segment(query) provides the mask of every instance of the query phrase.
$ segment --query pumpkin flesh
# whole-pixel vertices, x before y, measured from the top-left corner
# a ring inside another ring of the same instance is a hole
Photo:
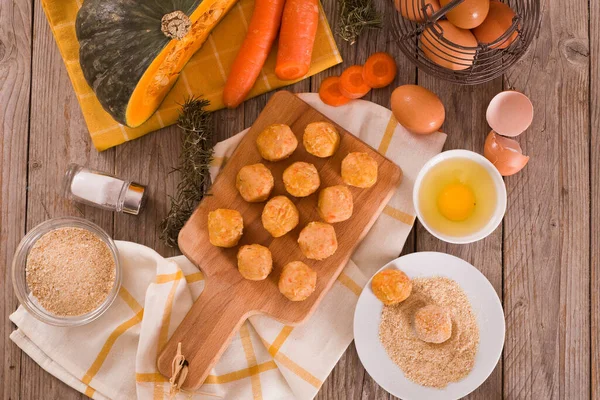
[[[206,40],[212,29],[235,3],[238,0],[213,0],[212,2],[205,0],[194,12],[190,17],[192,26],[188,34],[182,40],[172,40],[151,64],[140,80],[131,97],[126,114],[126,122],[128,126],[139,126],[152,115],[162,102],[178,78],[182,70],[190,59],[200,48]]]
[[[238,0],[176,0],[153,2],[142,0],[86,0],[78,12],[76,23],[76,33],[80,45],[79,54],[80,65],[85,78],[102,106],[115,120],[130,127],[137,127],[153,115],[175,83],[181,71],[192,56],[203,44],[212,30]],[[178,11],[183,19],[188,19],[188,29],[179,40],[168,37],[161,27],[161,18]]]

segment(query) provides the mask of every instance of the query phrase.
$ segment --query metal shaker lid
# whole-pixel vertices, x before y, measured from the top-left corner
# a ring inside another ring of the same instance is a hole
[[[138,215],[143,208],[146,201],[146,197],[145,186],[139,184],[134,182],[131,182],[126,190],[124,197],[123,203],[123,207],[122,212],[134,215]]]

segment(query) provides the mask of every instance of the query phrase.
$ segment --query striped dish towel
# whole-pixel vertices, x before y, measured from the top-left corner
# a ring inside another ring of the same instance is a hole
[[[200,95],[211,102],[210,110],[223,109],[222,93],[226,79],[247,31],[247,25],[254,7],[254,0],[240,0],[217,26],[202,47],[190,60],[182,72],[180,77],[157,111],[146,123],[136,128],[128,128],[115,121],[102,107],[84,78],[79,62],[79,46],[75,31],[75,19],[83,0],[42,0],[42,4],[82,110],[88,129],[95,147],[101,151],[141,136],[176,122],[180,106],[186,98],[195,95]],[[341,62],[341,57],[322,7],[320,7],[320,16],[310,69],[307,76],[311,76]],[[275,76],[276,46],[274,46],[258,79],[249,95],[250,98],[294,82],[280,80]]]
[[[290,327],[264,316],[253,316],[243,326],[198,392],[178,394],[177,399],[312,399],[352,339],[353,315],[358,296],[367,280],[379,267],[398,256],[415,220],[412,199],[413,182],[423,164],[442,149],[446,136],[443,132],[427,136],[412,135],[398,125],[388,109],[360,99],[338,108],[323,105],[316,94],[302,94],[301,98],[398,164],[405,172],[402,184],[310,320],[298,327]],[[117,242],[124,271],[123,286],[116,301],[101,318],[85,326],[73,328],[61,328],[45,325],[32,317],[21,306],[10,318],[19,327],[11,335],[12,340],[46,370],[69,385],[95,399],[168,399],[169,384],[156,369],[157,355],[204,287],[203,274],[183,256],[165,259],[147,247],[128,242]],[[215,146],[216,156],[210,173],[215,176],[242,138],[243,132]]]

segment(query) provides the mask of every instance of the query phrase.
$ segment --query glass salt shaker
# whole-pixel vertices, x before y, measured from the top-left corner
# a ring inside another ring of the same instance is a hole
[[[87,168],[74,163],[69,165],[65,174],[63,186],[65,197],[77,202],[111,211],[122,212],[135,215],[138,215],[145,204],[146,198],[146,191],[144,186],[134,182],[120,179],[110,174]]]

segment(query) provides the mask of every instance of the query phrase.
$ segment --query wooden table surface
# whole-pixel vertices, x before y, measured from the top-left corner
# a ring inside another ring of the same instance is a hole
[[[447,118],[443,128],[448,134],[446,149],[463,148],[481,152],[488,129],[484,115],[489,100],[499,91],[513,87],[529,95],[537,113],[530,129],[518,139],[531,161],[524,171],[507,179],[508,209],[502,225],[488,238],[473,245],[447,245],[435,239],[417,224],[405,246],[404,253],[433,250],[457,255],[478,267],[493,284],[504,305],[507,330],[503,357],[490,378],[468,398],[479,399],[600,399],[600,317],[600,173],[600,63],[600,3],[596,0],[542,1],[543,15],[541,30],[526,56],[503,77],[471,88],[445,83],[417,70],[400,54],[387,30],[367,32],[353,47],[337,38],[345,63],[290,87],[293,92],[315,91],[325,77],[339,74],[345,66],[364,62],[369,53],[385,50],[395,55],[400,69],[395,85],[417,83],[437,92],[446,106]],[[174,193],[178,175],[169,173],[177,163],[181,136],[177,128],[167,128],[99,154],[93,147],[77,101],[39,0],[1,0],[0,5],[0,149],[1,163],[0,222],[1,301],[0,344],[0,391],[4,399],[67,399],[86,398],[42,370],[8,339],[14,327],[7,318],[18,306],[12,288],[9,267],[16,247],[25,232],[49,218],[69,215],[82,216],[100,225],[115,238],[143,243],[168,257],[177,253],[158,240],[157,224],[167,212],[169,194]],[[80,163],[149,185],[151,203],[139,217],[109,213],[88,207],[76,207],[63,199],[60,188],[62,176],[69,161]],[[363,369],[352,344],[321,388],[317,400],[392,398],[375,383]],[[215,113],[216,140],[223,139],[251,125],[271,95],[267,94],[248,101],[235,111],[222,111]],[[387,107],[393,86],[371,92],[367,98]],[[324,7],[335,30],[337,13],[335,0],[324,0]],[[378,8],[389,16],[394,13],[391,0],[376,0]]]

